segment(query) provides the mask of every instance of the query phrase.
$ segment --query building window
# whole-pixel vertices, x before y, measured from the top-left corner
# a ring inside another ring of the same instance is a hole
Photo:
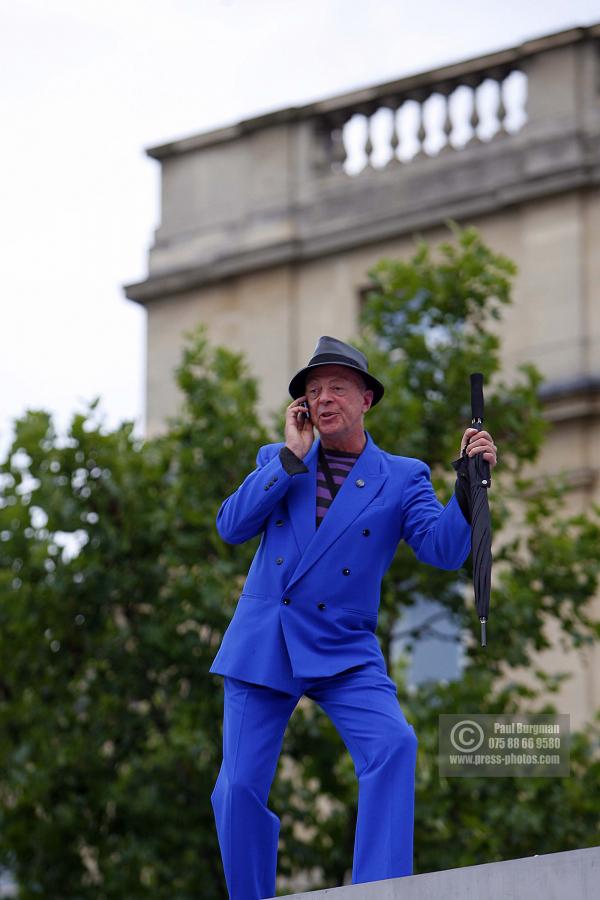
[[[460,629],[449,610],[437,601],[421,596],[414,606],[406,607],[403,615],[395,627],[391,654],[393,662],[403,657],[407,660],[407,686],[414,688],[428,681],[450,681],[458,678],[463,668],[464,658]]]

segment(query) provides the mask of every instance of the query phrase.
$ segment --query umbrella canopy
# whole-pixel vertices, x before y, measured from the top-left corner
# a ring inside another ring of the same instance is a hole
[[[491,484],[490,467],[480,452],[469,457],[464,448],[460,459],[452,463],[463,486],[470,512],[471,526],[471,545],[473,565],[473,577],[476,609],[481,622],[481,646],[487,646],[486,627],[489,611],[492,558],[491,549],[492,533],[488,497],[488,490]],[[471,377],[471,403],[472,415],[471,426],[479,431],[483,428],[484,401],[483,396],[483,375],[475,372]]]

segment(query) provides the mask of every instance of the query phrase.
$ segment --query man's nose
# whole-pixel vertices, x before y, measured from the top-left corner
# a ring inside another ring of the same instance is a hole
[[[323,389],[320,394],[319,399],[319,404],[327,404],[332,402],[333,396],[329,394],[327,389]]]

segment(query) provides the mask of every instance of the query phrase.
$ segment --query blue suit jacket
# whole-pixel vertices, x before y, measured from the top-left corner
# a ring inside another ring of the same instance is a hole
[[[319,439],[315,441],[304,460],[309,472],[289,476],[278,459],[282,442],[261,447],[257,456],[257,467],[223,503],[216,519],[220,537],[233,544],[242,543],[260,533],[262,537],[232,619],[210,671],[282,690],[295,690],[291,679],[329,676],[382,656],[375,633],[382,580],[402,539],[409,544],[420,561],[445,569],[458,569],[470,551],[470,529],[454,496],[444,508],[436,498],[430,479],[430,469],[420,460],[388,454],[377,447],[367,432],[367,443],[317,530],[316,525],[316,477]]]

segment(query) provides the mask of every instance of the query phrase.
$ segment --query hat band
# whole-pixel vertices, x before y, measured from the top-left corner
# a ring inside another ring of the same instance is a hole
[[[323,353],[312,358],[309,363],[309,367],[326,363],[341,363],[345,365],[350,365],[362,371],[366,374],[369,374],[367,370],[362,367],[360,363],[354,360],[349,357],[333,353]]]

